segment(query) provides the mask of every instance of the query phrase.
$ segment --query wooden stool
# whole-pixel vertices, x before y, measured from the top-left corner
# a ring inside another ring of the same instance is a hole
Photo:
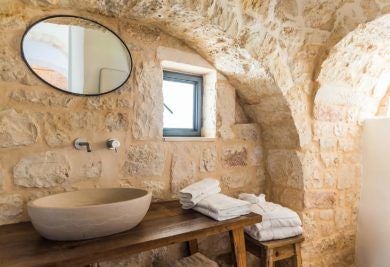
[[[275,262],[289,258],[292,258],[294,267],[301,267],[302,263],[300,247],[301,243],[304,241],[304,237],[301,235],[295,237],[284,239],[268,241],[263,242],[253,239],[249,235],[245,234],[245,239],[246,247],[247,251],[256,256],[260,258],[260,267],[275,267]]]

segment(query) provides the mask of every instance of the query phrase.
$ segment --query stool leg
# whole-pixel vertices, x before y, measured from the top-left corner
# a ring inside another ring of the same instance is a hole
[[[295,255],[293,259],[293,266],[296,267],[302,267],[302,263],[301,252],[300,243],[296,243],[298,244],[294,244],[294,247]]]
[[[240,267],[246,267],[246,256],[245,241],[243,228],[237,228],[239,229],[234,229],[229,232],[232,245],[232,249],[234,252],[235,266]]]
[[[267,249],[266,254],[266,265],[264,266],[269,267],[273,267],[275,266],[274,263],[272,256],[273,254],[273,249]]]

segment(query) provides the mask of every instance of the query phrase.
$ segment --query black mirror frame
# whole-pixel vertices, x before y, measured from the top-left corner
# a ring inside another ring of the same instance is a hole
[[[78,96],[82,96],[86,97],[91,96],[99,96],[107,94],[119,89],[121,87],[128,81],[131,75],[133,67],[133,62],[131,54],[129,49],[123,40],[114,31],[100,23],[94,20],[79,16],[71,15],[65,15],[62,14],[58,15],[53,15],[42,18],[36,21],[27,27],[23,35],[21,40],[20,47],[22,58],[24,62],[33,74],[40,80],[51,87],[63,92],[66,93]],[[30,29],[39,23],[52,18],[59,18],[61,17],[65,17],[81,19],[89,21],[98,25],[110,31],[113,35],[117,37],[124,46],[129,55],[130,60],[130,64],[131,64],[129,73],[125,80],[121,84],[115,88],[109,91],[101,93],[95,94],[81,94],[68,91],[65,90],[51,84],[42,78],[32,69],[27,60],[24,53],[23,48],[23,43],[26,36]]]

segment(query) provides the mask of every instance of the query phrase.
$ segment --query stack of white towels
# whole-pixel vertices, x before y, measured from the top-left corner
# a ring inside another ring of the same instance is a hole
[[[219,185],[219,181],[211,178],[206,178],[187,187],[181,190],[179,194],[180,201],[183,209],[193,209],[216,220],[220,221],[230,219],[253,212],[262,215],[262,222],[245,228],[245,232],[255,239],[263,241],[286,238],[302,234],[302,223],[297,213],[289,209],[265,200],[265,195],[262,194],[258,196],[244,193],[239,195],[239,199],[233,198],[220,193],[221,189]]]
[[[300,218],[297,213],[285,207],[271,202],[266,202],[264,194],[257,195],[244,193],[239,195],[239,198],[252,204],[252,212],[262,215],[262,222],[257,224],[245,227],[245,232],[253,238],[260,241],[265,241],[277,239],[282,239],[299,235],[303,233],[302,224]]]
[[[179,194],[180,201],[183,209],[193,209],[216,220],[220,221],[234,218],[243,215],[251,213],[251,204],[246,201],[233,198],[220,193],[221,189],[219,185],[219,181],[211,178],[206,178],[189,186],[181,190]]]

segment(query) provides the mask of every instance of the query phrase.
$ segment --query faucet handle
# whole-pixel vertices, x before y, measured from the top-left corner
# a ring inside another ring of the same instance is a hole
[[[107,148],[111,150],[115,150],[117,153],[119,146],[120,148],[120,142],[118,140],[114,139],[108,139],[107,141],[106,139],[106,144]]]

